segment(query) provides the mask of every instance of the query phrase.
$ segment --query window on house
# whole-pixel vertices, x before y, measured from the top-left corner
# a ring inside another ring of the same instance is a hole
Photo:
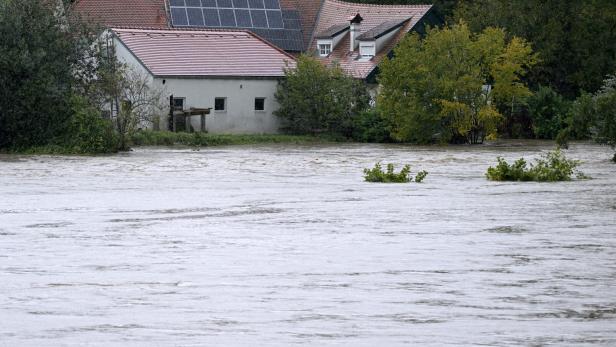
[[[331,44],[319,44],[319,52],[320,56],[324,57],[329,55],[331,52]]]
[[[216,97],[218,98],[215,98],[214,109],[216,111],[226,111],[227,103],[227,98],[220,97]]]
[[[376,52],[374,43],[370,44],[360,44],[360,55],[364,58],[370,58],[374,57]]]
[[[183,111],[184,109],[184,98],[178,98],[174,97],[173,99],[173,103],[174,111]]]
[[[255,98],[255,111],[264,111],[265,109],[265,98]]]

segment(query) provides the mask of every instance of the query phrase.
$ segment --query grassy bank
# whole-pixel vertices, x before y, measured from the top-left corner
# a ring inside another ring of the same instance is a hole
[[[276,144],[280,143],[287,144],[309,144],[322,143],[341,142],[342,140],[331,137],[311,136],[275,135],[227,135],[196,133],[178,133],[158,131],[140,131],[132,137],[132,144],[135,146],[172,146],[176,145],[205,147],[214,146],[237,145],[264,144]]]

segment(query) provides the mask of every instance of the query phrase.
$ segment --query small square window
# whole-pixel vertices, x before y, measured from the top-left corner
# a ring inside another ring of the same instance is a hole
[[[227,98],[218,97],[220,98],[215,98],[215,102],[214,109],[216,111],[226,111],[226,102]]]
[[[255,98],[255,111],[264,111],[265,109],[265,98]]]
[[[173,99],[174,111],[183,111],[184,109],[184,98],[180,98],[174,97]]]
[[[331,52],[331,45],[329,44],[319,44],[319,54],[324,57],[329,55]]]

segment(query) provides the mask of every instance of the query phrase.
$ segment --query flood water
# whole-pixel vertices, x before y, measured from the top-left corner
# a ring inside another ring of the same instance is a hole
[[[575,144],[565,155],[585,161],[580,168],[594,179],[561,183],[498,183],[486,181],[484,171],[501,155],[507,159],[532,158],[551,148],[549,143],[531,143],[467,147],[422,147],[375,145],[222,147],[202,150],[145,148],[126,154],[98,157],[0,156],[0,346],[473,346],[616,346],[616,165],[610,163],[611,149],[588,144]],[[423,184],[390,185],[363,183],[362,170],[380,160],[431,172]]]

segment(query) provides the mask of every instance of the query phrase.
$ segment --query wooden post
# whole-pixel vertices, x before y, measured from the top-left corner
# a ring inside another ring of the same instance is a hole
[[[168,130],[175,132],[176,130],[175,118],[174,113],[174,96],[172,95],[170,95],[170,105],[169,103],[170,108],[169,115],[168,126]]]
[[[205,114],[202,113],[200,116],[200,124],[201,132],[205,132]]]

